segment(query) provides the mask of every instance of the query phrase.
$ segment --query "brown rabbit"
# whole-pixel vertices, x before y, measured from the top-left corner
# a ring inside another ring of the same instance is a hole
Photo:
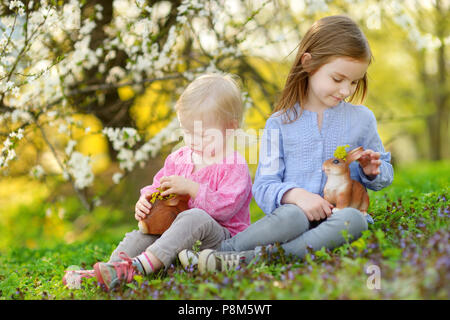
[[[333,213],[343,208],[350,207],[355,208],[362,212],[367,217],[367,210],[369,206],[369,197],[367,191],[361,183],[350,178],[350,173],[349,164],[354,161],[360,158],[362,153],[365,150],[361,147],[358,147],[348,152],[345,162],[344,159],[332,158],[325,161],[322,168],[327,176],[327,181],[324,190],[324,199],[326,200],[335,206]],[[370,216],[368,220],[371,220]]]
[[[156,199],[152,206],[150,212],[143,220],[139,221],[138,226],[140,231],[145,234],[160,235],[168,229],[179,213],[188,209],[189,195],[176,195],[175,197],[165,200]],[[146,198],[150,201],[151,195]]]

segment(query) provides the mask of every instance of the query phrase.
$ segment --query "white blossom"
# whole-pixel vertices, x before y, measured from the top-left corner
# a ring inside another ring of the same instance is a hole
[[[64,28],[67,30],[75,29],[79,29],[80,27],[80,18],[81,14],[80,7],[78,1],[74,0],[70,1],[64,5],[63,10],[63,18]]]
[[[34,177],[35,178],[40,179],[46,173],[41,165],[37,165],[30,169],[30,175]]]
[[[65,124],[63,123],[59,125],[58,130],[59,133],[68,134],[69,132],[68,126]]]
[[[138,7],[142,7],[145,3],[145,0],[135,0]]]
[[[116,67],[111,68],[107,77],[106,80],[107,83],[115,83],[124,78],[126,74],[125,70],[120,67],[116,66]]]
[[[328,6],[325,0],[305,0],[305,2],[306,12],[309,14],[313,14],[317,12],[323,12],[328,11]]]
[[[112,177],[113,182],[116,184],[118,184],[123,176],[123,174],[119,172],[117,173],[115,173]]]
[[[374,4],[370,4],[367,9],[367,13],[368,17],[366,23],[367,27],[373,29],[380,29],[381,27],[381,10],[379,6]]]
[[[74,147],[76,146],[77,142],[73,140],[69,140],[69,141],[66,147],[65,152],[68,156],[69,155],[73,152]]]
[[[14,131],[9,134],[9,137],[13,138],[17,138],[15,139],[19,140],[23,138],[23,135],[24,129],[20,128],[17,132]]]
[[[9,136],[3,143],[4,148],[3,150],[9,149],[13,144],[11,140],[10,141]]]
[[[5,160],[7,164],[10,161],[15,159],[16,157],[16,153],[14,149],[9,149],[9,153],[8,151],[7,156]]]
[[[67,181],[70,179],[70,175],[68,171],[64,170],[62,174],[63,179]]]
[[[84,189],[84,188],[92,185],[94,178],[91,167],[90,162],[90,157],[84,155],[76,151],[72,153],[70,158],[68,162],[68,171],[74,179],[74,184],[77,189]]]
[[[131,128],[111,128],[105,127],[102,131],[108,138],[113,144],[113,148],[116,150],[120,150],[122,148],[126,145],[128,145],[128,147],[132,147],[141,139],[139,135],[136,130],[137,129]]]
[[[135,164],[133,151],[126,149],[121,149],[117,157],[120,163],[119,166],[122,169],[130,171],[134,168],[134,164]]]
[[[117,13],[119,15],[128,19],[134,19],[138,17],[141,11],[136,4],[137,3],[133,0],[114,0],[113,5],[114,9]]]
[[[92,204],[96,207],[100,206],[102,203],[101,199],[98,197],[94,197],[93,200]]]
[[[17,9],[19,16],[23,16],[25,13],[24,7],[25,7],[22,1],[15,0],[11,0],[9,3],[9,9],[12,10]]]
[[[59,113],[55,110],[47,112],[47,116],[50,118],[55,118],[55,116]]]

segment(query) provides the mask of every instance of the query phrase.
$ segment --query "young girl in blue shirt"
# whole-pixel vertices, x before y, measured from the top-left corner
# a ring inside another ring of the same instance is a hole
[[[267,215],[243,231],[222,243],[219,251],[203,250],[198,257],[199,271],[225,270],[250,261],[261,252],[264,245],[269,255],[277,248],[269,244],[280,243],[286,254],[292,254],[300,258],[304,257],[309,246],[318,251],[323,247],[333,249],[347,242],[343,235],[344,229],[353,241],[359,238],[368,227],[366,219],[360,211],[350,208],[333,211],[333,205],[322,197],[327,177],[322,169],[323,162],[331,157],[338,146],[349,145],[348,151],[362,145],[365,151],[359,160],[350,164],[350,177],[360,182],[368,189],[379,190],[390,185],[393,179],[393,169],[390,163],[390,153],[385,151],[378,133],[375,116],[367,107],[349,103],[358,99],[364,100],[368,88],[367,69],[373,57],[367,39],[356,23],[346,16],[329,16],[316,21],[302,39],[295,61],[290,71],[280,99],[271,116],[267,121],[260,147],[260,156],[252,192],[257,203]]]

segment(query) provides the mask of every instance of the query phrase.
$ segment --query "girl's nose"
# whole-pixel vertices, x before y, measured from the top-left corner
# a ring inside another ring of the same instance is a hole
[[[345,97],[345,98],[349,96],[350,94],[350,87],[347,85],[343,85],[342,87],[341,85],[340,92],[341,96]]]

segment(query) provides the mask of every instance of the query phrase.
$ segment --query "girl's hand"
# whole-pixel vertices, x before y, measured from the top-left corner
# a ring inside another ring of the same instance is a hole
[[[136,204],[135,209],[135,216],[136,220],[140,221],[144,219],[145,218],[147,214],[149,214],[152,207],[152,205],[146,198],[146,196],[151,195],[151,193],[144,193],[139,199]]]
[[[302,209],[306,215],[309,221],[318,221],[324,219],[328,217],[332,214],[332,210],[334,206],[327,201],[319,195],[314,193],[309,192],[303,189],[298,188],[294,188],[286,192],[284,196],[283,195],[282,203],[291,203],[296,205]]]
[[[185,178],[181,176],[173,175],[171,176],[165,176],[160,179],[160,184],[162,189],[165,190],[160,195],[165,196],[173,193],[180,195],[190,194],[191,198],[195,198],[199,187],[199,184],[191,180]]]
[[[369,177],[373,179],[377,176],[380,172],[379,168],[381,164],[380,156],[380,152],[374,152],[373,150],[367,149],[362,154],[358,161],[365,174]]]

